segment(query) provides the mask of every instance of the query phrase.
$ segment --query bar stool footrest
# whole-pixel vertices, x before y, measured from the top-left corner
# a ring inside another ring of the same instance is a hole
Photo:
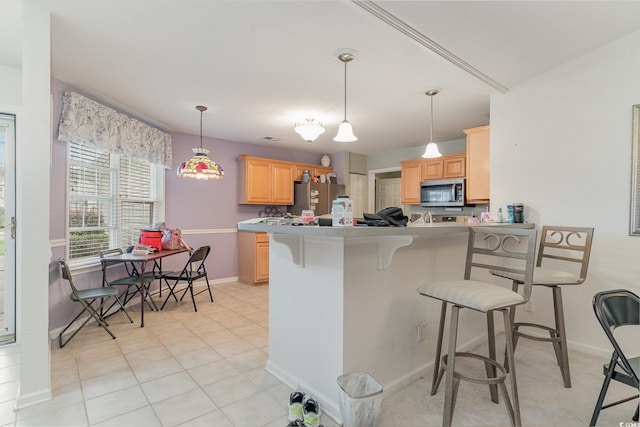
[[[559,331],[553,328],[538,324],[522,322],[517,322],[519,323],[514,323],[513,329],[513,333],[519,337],[522,337],[536,341],[546,342],[559,343],[561,339]],[[529,334],[525,332],[520,331],[519,329],[521,326],[533,328],[546,331],[552,336],[548,337],[543,337]]]
[[[454,378],[456,378],[478,384],[500,384],[505,382],[506,376],[506,370],[502,365],[494,360],[479,354],[467,352],[455,352],[455,358],[471,358],[483,361],[486,365],[490,365],[497,369],[496,376],[487,378],[479,377],[474,377],[462,374],[458,371],[454,369]],[[441,359],[441,370],[446,372],[448,354],[444,354]]]

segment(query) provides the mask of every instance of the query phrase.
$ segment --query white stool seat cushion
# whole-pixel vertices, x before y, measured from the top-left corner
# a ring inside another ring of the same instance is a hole
[[[483,312],[524,303],[523,297],[509,289],[496,285],[478,281],[468,280],[456,280],[454,281],[440,281],[419,287],[418,292],[423,295],[445,301],[453,304],[470,308]]]
[[[562,270],[552,268],[540,267],[535,267],[533,277],[533,285],[563,285],[578,284],[579,276]],[[523,275],[521,274],[495,270],[490,270],[490,273],[494,275],[510,279],[522,283],[523,281]]]

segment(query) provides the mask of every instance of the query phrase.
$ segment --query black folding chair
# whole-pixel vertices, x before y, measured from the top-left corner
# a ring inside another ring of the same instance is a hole
[[[140,276],[138,271],[133,263],[115,261],[111,262],[107,260],[111,256],[124,254],[122,249],[116,248],[117,249],[102,250],[99,255],[102,261],[103,281],[104,286],[126,287],[122,294],[122,302],[125,306],[140,290],[141,285]],[[145,287],[145,300],[150,309],[158,311],[155,301],[151,298],[150,289],[150,285],[155,279],[160,277],[158,265],[154,264],[153,270],[145,273],[143,282]],[[127,274],[116,279],[110,279],[108,272],[112,266],[124,265]],[[114,306],[115,302],[105,311],[108,312]]]
[[[81,304],[83,309],[60,333],[58,337],[60,348],[64,347],[84,326],[92,318],[114,339],[117,337],[108,329],[108,325],[104,319],[100,312],[104,304],[112,297],[114,298],[131,323],[134,323],[118,297],[119,293],[118,289],[108,286],[78,290],[75,286],[68,266],[62,257],[59,262],[63,279],[67,280],[71,288],[70,299]],[[63,334],[86,312],[89,314],[82,324],[65,340],[63,340]],[[101,300],[96,308],[92,307],[95,300]]]
[[[621,347],[614,336],[615,329],[622,326],[640,326],[640,301],[637,295],[627,290],[620,289],[600,292],[595,295],[592,302],[594,311],[597,318],[614,349],[609,363],[603,366],[605,378],[591,419],[590,426],[595,426],[601,410],[638,398],[639,394],[604,405],[603,404],[607,390],[612,379],[633,387],[638,390],[639,386],[640,356],[628,360]],[[638,405],[632,419],[637,422],[639,418]]]
[[[210,252],[210,246],[201,246],[192,253],[183,269],[180,271],[165,273],[162,277],[165,281],[169,290],[169,294],[160,308],[162,310],[172,296],[176,302],[181,301],[187,292],[190,292],[195,312],[197,308],[194,296],[203,292],[208,291],[212,303],[213,299],[209,283],[205,266],[205,262]],[[205,278],[207,288],[195,294],[193,290],[193,284],[197,279]],[[186,282],[187,284],[180,298],[178,299],[175,292],[177,287],[180,282]]]

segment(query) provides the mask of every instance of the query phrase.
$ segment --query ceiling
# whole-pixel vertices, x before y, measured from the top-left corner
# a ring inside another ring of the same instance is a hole
[[[490,95],[508,90],[533,77],[640,28],[640,1],[496,1],[329,1],[111,0],[34,0],[50,6],[52,15],[52,76],[140,117],[164,130],[198,135],[200,117],[195,105],[209,106],[203,117],[203,135],[214,138],[317,152],[347,151],[365,154],[425,145],[429,138],[430,99],[424,92],[435,87],[441,91],[434,99],[434,140],[441,142],[464,138],[463,129],[488,124]],[[21,0],[2,0],[3,23],[0,27],[0,65],[21,68]],[[344,115],[344,64],[336,58],[344,49],[356,50],[356,58],[347,65],[347,116],[359,141],[339,144],[332,140]],[[309,145],[293,130],[295,124],[309,117],[322,122],[327,131]],[[460,68],[451,61],[466,63],[487,77],[483,80]],[[425,46],[432,41],[453,59],[449,60]]]

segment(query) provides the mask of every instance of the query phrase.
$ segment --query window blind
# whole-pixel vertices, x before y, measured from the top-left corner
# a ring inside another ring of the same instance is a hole
[[[97,261],[100,251],[112,248],[126,248],[138,242],[140,229],[147,227],[158,221],[163,216],[164,190],[164,171],[162,166],[152,164],[145,160],[138,160],[70,142],[68,179],[69,191],[68,227],[69,249],[68,257],[71,262],[84,262]]]

